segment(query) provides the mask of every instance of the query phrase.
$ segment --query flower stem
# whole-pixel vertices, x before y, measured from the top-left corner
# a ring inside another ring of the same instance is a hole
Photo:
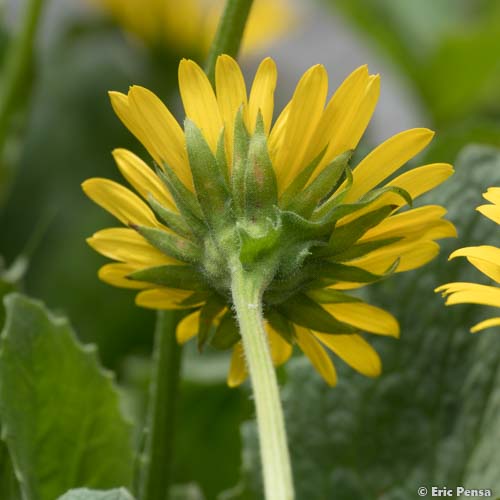
[[[266,333],[264,329],[262,309],[262,296],[266,282],[262,274],[245,271],[237,258],[233,263],[231,269],[233,302],[235,307],[248,368],[250,375],[256,408],[261,458],[263,470],[265,494],[267,500],[293,500],[294,494],[290,460],[285,429],[285,424],[275,370],[272,361]]]
[[[19,32],[13,35],[6,52],[1,70],[2,80],[0,88],[0,202],[4,197],[13,172],[9,160],[5,158],[5,151],[12,125],[14,114],[21,108],[26,106],[28,92],[34,80],[30,73],[33,68],[33,55],[35,39],[44,0],[29,0],[26,4],[24,15]]]
[[[254,0],[226,0],[225,8],[222,16],[213,42],[207,58],[205,69],[210,80],[214,85],[215,75],[215,65],[218,56],[224,53],[234,57],[238,54],[246,23]]]
[[[150,387],[150,404],[148,416],[148,432],[145,451],[145,457],[140,486],[140,499],[145,500],[164,500],[168,498],[170,485],[173,453],[174,429],[177,397],[180,375],[182,347],[176,342],[175,330],[178,319],[178,313],[173,311],[158,311],[155,336],[153,376]]]

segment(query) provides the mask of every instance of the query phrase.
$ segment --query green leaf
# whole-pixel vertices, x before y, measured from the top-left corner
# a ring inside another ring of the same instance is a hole
[[[337,262],[342,262],[349,261],[367,254],[385,246],[401,241],[404,237],[392,237],[353,245],[352,247],[344,251],[331,256],[331,260]],[[318,252],[314,255],[323,256],[329,256],[328,248],[324,249],[318,249]]]
[[[391,214],[396,207],[393,205],[388,205],[367,213],[348,223],[335,229],[331,235],[328,247],[332,254],[340,253],[348,249],[366,233],[370,229],[376,226]]]
[[[41,303],[17,294],[11,294],[5,298],[7,318],[0,345],[0,419],[2,423],[2,438],[7,444],[24,497],[34,500],[53,500],[72,487],[85,486],[104,489],[130,484],[132,473],[131,429],[121,413],[119,397],[113,383],[111,374],[99,367],[94,346],[81,346],[66,319],[52,315]]]
[[[273,207],[277,205],[277,183],[273,166],[269,155],[267,143],[267,136],[264,130],[264,126],[262,116],[259,111],[255,132],[250,139],[245,173],[244,182],[244,189],[245,211],[247,218],[252,220],[260,214],[269,214]]]
[[[199,330],[197,335],[199,352],[204,348],[204,347],[209,338],[210,331],[214,325],[215,318],[219,315],[226,305],[225,301],[213,293],[207,300],[201,309],[199,323]]]
[[[348,167],[348,163],[352,155],[352,151],[346,151],[338,156],[318,174],[316,178],[301,192],[295,197],[291,201],[290,205],[284,208],[290,211],[295,212],[304,217],[308,218],[319,204],[328,194],[332,192],[338,182]]]
[[[198,127],[190,120],[186,118],[184,126],[188,155],[195,189],[198,200],[206,220],[211,227],[218,227],[224,221],[228,206],[229,194],[225,179],[219,167],[219,164]]]
[[[131,225],[131,227],[144,237],[149,243],[162,252],[169,256],[181,261],[195,263],[198,261],[198,257],[200,253],[199,247],[191,242],[191,241],[171,233],[168,233],[162,229],[152,228],[144,226],[135,225]]]
[[[327,147],[325,147],[318,155],[317,157],[313,159],[309,165],[302,169],[285,190],[281,196],[279,201],[280,203],[280,207],[288,207],[295,197],[306,185],[310,178],[325,155]]]
[[[203,221],[203,214],[200,206],[195,196],[179,179],[174,172],[168,165],[164,165],[163,170],[157,168],[157,174],[163,182],[171,194],[181,215],[194,233],[199,236],[203,236],[208,229]]]
[[[235,120],[233,148],[233,160],[231,176],[232,183],[231,185],[232,195],[236,213],[240,218],[243,214],[244,208],[244,193],[245,173],[250,139],[243,120],[243,111],[242,107],[238,111]]]
[[[188,266],[165,265],[163,266],[153,267],[132,273],[126,277],[133,280],[144,281],[167,287],[197,291],[207,289],[207,284],[202,281],[198,272],[195,268]]]
[[[258,224],[239,223],[237,227],[240,244],[240,261],[244,264],[252,263],[262,257],[275,248],[279,241],[282,233],[281,222],[279,219],[275,220],[268,218]]]
[[[297,500],[322,500],[329,497],[344,500],[415,500],[418,487],[440,486],[491,489],[495,499],[500,489],[498,437],[500,433],[500,345],[498,328],[472,335],[467,329],[477,322],[491,316],[491,310],[479,305],[444,306],[443,301],[433,290],[437,285],[455,281],[486,281],[483,275],[465,260],[447,261],[449,253],[458,247],[474,244],[498,244],[499,237],[496,224],[475,212],[475,207],[483,202],[481,195],[489,186],[500,185],[500,152],[487,148],[469,148],[458,159],[454,180],[424,196],[424,203],[443,203],[449,210],[448,215],[459,231],[462,241],[446,241],[441,256],[418,272],[404,273],[371,288],[371,302],[389,310],[400,320],[402,336],[394,342],[374,338],[372,342],[383,359],[383,374],[377,379],[364,378],[335,359],[340,381],[335,388],[329,388],[304,357],[291,360],[287,365],[288,381],[282,394],[293,465]],[[253,423],[243,425],[244,451],[243,476],[238,493],[225,498],[252,500],[262,499],[256,433]]]
[[[295,335],[294,327],[286,317],[279,313],[276,309],[270,308],[265,311],[265,318],[269,323],[275,331],[276,330],[288,343],[293,343]]]
[[[380,280],[386,276],[377,275],[358,267],[334,262],[327,262],[323,261],[319,264],[315,263],[311,264],[311,274],[315,270],[318,277],[318,281],[325,280],[330,283],[335,282],[342,282],[340,281],[359,283],[371,283]],[[386,272],[389,273],[390,269]]]
[[[210,342],[213,347],[220,350],[226,350],[232,347],[240,338],[239,329],[232,310],[228,310],[225,314],[216,330],[214,335]]]
[[[92,490],[85,488],[71,490],[66,493],[58,498],[58,500],[135,500],[132,496],[126,489],[122,488],[105,491]]]
[[[291,297],[286,301],[276,306],[276,309],[284,316],[293,322],[301,326],[320,332],[336,334],[349,333],[354,333],[355,329],[351,326],[347,324],[337,320],[318,304],[307,296],[303,294],[298,294],[297,296]]]
[[[311,290],[306,293],[306,295],[316,302],[321,303],[344,303],[361,302],[362,300],[358,298],[337,290],[330,289],[324,288],[326,289]]]
[[[181,236],[185,237],[189,239],[193,236],[192,230],[189,226],[180,215],[171,211],[164,207],[150,194],[148,197],[148,202],[151,207],[155,213],[166,225],[168,227]]]

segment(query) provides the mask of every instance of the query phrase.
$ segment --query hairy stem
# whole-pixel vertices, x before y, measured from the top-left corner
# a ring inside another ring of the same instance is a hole
[[[265,281],[260,273],[246,272],[237,258],[232,264],[231,272],[232,278],[232,293],[248,368],[250,375],[256,408],[261,460],[263,469],[265,493],[267,500],[292,500],[294,496],[290,460],[285,429],[285,425],[276,375],[272,361],[266,333],[264,327],[262,309],[262,296],[264,289]]]
[[[154,370],[150,390],[150,404],[148,418],[148,432],[144,457],[144,467],[142,473],[140,488],[140,499],[145,500],[166,500],[169,495],[173,454],[174,429],[178,390],[180,375],[182,349],[176,341],[175,330],[178,319],[178,313],[173,311],[158,311],[155,336],[154,357]]]
[[[227,54],[233,57],[237,56],[239,51],[246,24],[254,0],[226,0],[226,5],[207,59],[205,70],[213,86],[215,79],[215,68],[217,57],[222,54]]]

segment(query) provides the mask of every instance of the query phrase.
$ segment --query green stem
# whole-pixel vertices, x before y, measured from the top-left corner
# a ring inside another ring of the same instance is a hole
[[[150,387],[150,404],[148,416],[148,432],[145,451],[145,458],[140,487],[140,500],[166,500],[169,495],[169,489],[171,481],[173,454],[174,429],[177,397],[180,378],[181,359],[182,349],[176,341],[175,330],[178,319],[178,313],[173,311],[158,311],[155,336],[153,376]]]
[[[247,21],[253,2],[253,0],[226,0],[225,8],[218,27],[217,32],[209,52],[205,68],[210,81],[214,84],[215,78],[215,68],[217,57],[222,54],[227,54],[236,58],[240,49],[241,41]]]
[[[284,420],[276,374],[272,361],[266,333],[264,329],[262,307],[262,296],[266,283],[262,275],[245,271],[237,258],[232,263],[231,269],[232,285],[232,295],[239,325],[247,364],[250,375],[256,408],[262,466],[266,499],[271,500],[292,500],[294,496],[291,468]]]
[[[12,114],[15,110],[18,98],[23,91],[23,83],[28,77],[32,65],[34,41],[44,0],[30,0],[27,5],[20,32],[14,40],[12,41],[7,53],[4,66],[2,69],[2,82],[0,94],[0,153],[3,149],[8,133]]]

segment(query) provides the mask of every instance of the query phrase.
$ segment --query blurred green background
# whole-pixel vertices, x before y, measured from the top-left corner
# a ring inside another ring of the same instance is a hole
[[[176,67],[182,56],[202,60],[203,54],[176,44],[149,47],[132,35],[124,33],[106,14],[82,2],[46,0],[36,46],[34,65],[26,79],[25,91],[2,152],[3,171],[0,204],[1,253],[7,268],[28,250],[30,260],[25,274],[12,285],[68,316],[82,341],[97,343],[102,363],[116,372],[124,388],[130,413],[143,418],[155,314],[135,307],[133,292],[112,288],[98,281],[96,271],[105,261],[86,245],[85,238],[114,221],[84,197],[79,183],[92,176],[120,179],[110,153],[115,147],[126,147],[147,158],[146,153],[114,115],[107,96],[108,89],[124,91],[132,84],[144,85],[160,95],[181,120],[182,116],[177,94]],[[287,3],[295,20],[290,30],[242,59],[245,70],[250,75],[263,55],[271,55],[277,60],[280,76],[278,103],[285,103],[302,70],[313,64],[324,61],[332,76],[332,88],[361,63],[369,63],[372,72],[382,72],[383,93],[373,124],[363,142],[362,152],[394,132],[409,126],[427,126],[437,131],[437,138],[420,162],[442,161],[454,163],[460,150],[470,143],[500,146],[500,3],[495,0],[327,0],[320,2],[305,1]],[[208,500],[239,481],[241,449],[239,425],[254,415],[247,387],[230,391],[225,385],[227,356],[208,352],[200,358],[193,348],[186,351],[175,463],[175,483],[197,483]],[[8,2],[4,5],[0,49],[4,55],[9,38],[16,35],[25,2]],[[362,498],[358,491],[338,498]],[[420,274],[410,274],[415,288]],[[3,287],[11,287],[11,280],[7,274]],[[475,204],[462,207],[472,214]],[[462,240],[460,246],[480,243]],[[464,172],[462,181],[466,187],[469,177]],[[473,203],[479,202],[479,191]]]

